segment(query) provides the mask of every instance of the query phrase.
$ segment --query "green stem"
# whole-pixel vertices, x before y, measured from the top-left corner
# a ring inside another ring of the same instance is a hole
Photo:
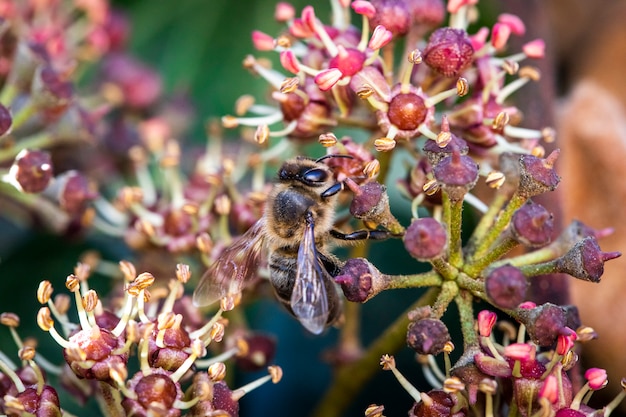
[[[449,263],[456,268],[460,268],[463,263],[462,240],[461,236],[462,226],[462,218],[463,200],[456,201],[450,201],[449,235]]]
[[[485,294],[484,281],[473,278],[464,273],[459,273],[455,281],[460,289],[466,290],[471,292],[475,295],[482,298]]]
[[[526,277],[530,277],[540,275],[551,274],[557,272],[556,267],[557,269],[556,260],[536,264],[528,265],[522,265],[518,267]]]
[[[489,265],[503,256],[519,244],[510,234],[506,234],[506,236],[496,241],[489,251],[486,255],[476,259],[472,259],[463,269],[469,276],[476,277]]]
[[[459,317],[464,344],[464,350],[468,350],[468,346],[476,346],[478,343],[478,337],[474,327],[474,321],[475,321],[473,309],[473,298],[470,292],[461,290],[455,298],[455,299],[459,312]]]
[[[6,107],[10,108],[13,101],[17,95],[19,91],[16,85],[12,82],[8,82],[2,89],[0,93],[0,103]]]
[[[434,300],[437,290],[433,288],[427,291],[405,312],[394,321],[369,347],[361,358],[354,362],[344,365],[337,369],[334,380],[312,414],[313,417],[339,417],[343,415],[345,410],[364,385],[380,370],[379,364],[380,358],[383,354],[392,354],[406,345],[406,331],[410,322],[407,315],[411,310],[431,304]]]
[[[487,252],[507,226],[515,211],[527,201],[528,198],[515,193],[507,205],[496,220],[492,227],[491,226],[481,240],[477,243],[477,247],[471,258],[472,260],[481,258],[487,254]]]
[[[23,107],[21,107],[15,115],[13,115],[11,128],[14,131],[18,129],[32,117],[36,113],[38,109],[33,100],[29,100]]]
[[[503,192],[498,192],[489,206],[488,210],[481,218],[474,230],[468,245],[470,247],[474,247],[478,241],[482,239],[494,222],[496,217],[502,208],[509,199],[509,195]]]
[[[519,267],[524,265],[535,264],[552,260],[563,254],[562,245],[557,245],[555,244],[521,255],[504,259],[500,261],[492,263],[493,268],[506,264],[509,264],[513,266]]]
[[[432,270],[424,273],[409,275],[398,275],[388,276],[388,285],[386,289],[417,288],[422,287],[441,287],[443,280],[437,271]]]
[[[454,281],[444,281],[442,284],[440,293],[438,294],[437,298],[432,306],[431,313],[431,318],[441,318],[454,298],[456,297],[459,291],[458,284]]]
[[[0,163],[13,160],[18,153],[24,149],[41,149],[48,148],[54,143],[54,137],[48,131],[44,131],[19,140],[12,146],[8,148],[0,150]]]
[[[448,280],[453,280],[458,274],[458,270],[447,262],[442,258],[438,258],[430,260],[430,262],[435,270],[443,277]]]

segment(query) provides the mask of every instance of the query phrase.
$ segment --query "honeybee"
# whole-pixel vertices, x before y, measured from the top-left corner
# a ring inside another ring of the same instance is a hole
[[[319,334],[328,326],[338,321],[342,313],[342,301],[333,278],[340,273],[343,263],[327,250],[328,243],[332,240],[386,239],[389,233],[382,230],[361,230],[346,234],[334,229],[334,217],[337,194],[344,189],[343,183],[335,181],[333,171],[322,161],[331,157],[350,157],[346,155],[328,155],[316,160],[301,156],[287,161],[279,168],[277,182],[268,196],[263,215],[251,228],[231,244],[210,267],[201,279],[193,295],[194,304],[198,306],[208,305],[225,297],[235,296],[241,292],[247,281],[255,272],[264,250],[267,249],[270,280],[278,299],[300,322],[310,333]]]

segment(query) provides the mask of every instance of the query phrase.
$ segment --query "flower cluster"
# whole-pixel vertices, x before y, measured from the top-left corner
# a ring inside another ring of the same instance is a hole
[[[578,389],[567,372],[577,366],[576,345],[586,342],[596,337],[593,329],[581,325],[576,332],[565,326],[552,349],[538,350],[537,344],[525,340],[526,327],[522,324],[517,330],[512,323],[505,321],[498,322],[496,314],[491,311],[483,310],[478,313],[476,323],[480,340],[477,344],[466,349],[459,361],[451,369],[449,355],[454,347],[448,340],[441,349],[446,356],[446,370],[441,370],[431,354],[420,354],[418,360],[433,388],[427,392],[420,392],[396,368],[394,358],[388,355],[382,357],[380,363],[385,370],[391,370],[401,384],[416,402],[409,412],[409,416],[458,416],[477,415],[488,416],[507,415],[536,416],[569,416],[610,415],[626,396],[626,377],[621,382],[622,390],[609,404],[598,410],[587,405],[593,392],[605,387],[608,381],[606,371],[598,368],[590,368],[584,374],[585,384]],[[494,337],[496,325],[503,338],[501,343],[496,342]],[[378,413],[365,415],[381,415],[384,406],[370,406],[371,411],[376,409]]]
[[[41,281],[37,293],[38,301],[43,305],[37,315],[37,324],[63,348],[64,367],[54,366],[38,354],[32,344],[23,342],[16,333],[20,318],[11,313],[2,313],[2,323],[10,329],[19,349],[21,366],[17,366],[6,354],[0,360],[3,375],[0,410],[10,415],[34,414],[44,416],[56,416],[62,413],[56,389],[49,384],[46,373],[53,374],[64,388],[73,393],[84,404],[89,397],[97,396],[104,415],[148,416],[238,416],[239,399],[248,392],[270,380],[276,384],[282,377],[281,367],[271,365],[274,349],[273,342],[264,335],[240,331],[227,334],[228,319],[222,317],[223,312],[232,307],[224,305],[203,325],[199,313],[192,306],[182,287],[190,277],[189,266],[177,264],[176,275],[166,286],[155,284],[155,276],[146,272],[137,275],[134,265],[122,260],[120,268],[125,283],[123,294],[103,300],[87,285],[91,267],[81,262],[66,280],[66,286],[75,299],[79,323],[71,322],[68,315],[72,298],[62,293],[54,297],[50,281]],[[224,362],[232,358],[245,369],[268,369],[268,375],[237,389],[229,388],[225,379],[227,368]],[[139,369],[135,372],[128,361],[136,355]],[[209,347],[220,354],[207,356]]]

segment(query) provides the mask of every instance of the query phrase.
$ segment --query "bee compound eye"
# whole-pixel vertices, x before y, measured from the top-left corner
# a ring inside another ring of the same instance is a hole
[[[328,178],[328,171],[318,168],[313,168],[308,170],[302,175],[302,179],[304,183],[310,184],[321,183],[325,182]]]

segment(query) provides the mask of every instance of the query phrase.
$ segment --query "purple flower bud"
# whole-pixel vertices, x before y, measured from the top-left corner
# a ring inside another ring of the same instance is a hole
[[[411,323],[408,328],[407,337],[407,344],[418,353],[426,355],[436,355],[442,352],[446,345],[450,340],[450,334],[445,324],[439,319],[426,318]]]
[[[383,226],[393,235],[400,235],[404,233],[404,229],[390,211],[389,198],[385,186],[377,182],[373,181],[360,186],[348,177],[345,181],[346,185],[353,191],[355,195],[350,206],[350,213],[355,217],[364,221]]]
[[[370,217],[375,213],[381,211],[380,204],[381,206],[381,201],[385,196],[388,202],[388,198],[386,192],[386,187],[377,182],[370,182],[362,186],[356,186],[358,187],[350,207],[350,213],[358,219],[362,219]]]
[[[44,417],[61,415],[60,405],[58,395],[54,388],[48,385],[44,385],[41,392],[39,394],[36,386],[26,388],[25,390],[17,394],[15,399],[23,408],[22,413],[8,414],[13,415],[22,415],[26,414]],[[6,412],[10,409],[3,407],[3,411]]]
[[[462,29],[458,29],[447,27],[436,29],[431,35],[427,45],[423,52],[423,58],[425,63],[436,71],[447,77],[456,77],[471,65],[473,58],[474,50],[472,44],[466,31]]]
[[[427,140],[423,148],[423,150],[428,158],[429,161],[434,167],[443,159],[448,156],[451,156],[455,149],[462,155],[466,155],[469,151],[469,147],[466,141],[453,134],[451,134],[450,142],[443,147],[440,147],[435,140]]]
[[[24,149],[17,155],[13,164],[10,169],[10,180],[24,192],[29,193],[38,193],[47,188],[53,175],[52,163],[50,155],[47,151],[31,150]]]
[[[70,102],[74,93],[72,83],[63,80],[59,74],[50,66],[42,66],[36,71],[31,89],[32,99],[39,108],[46,110],[52,110],[56,111],[60,109],[65,109]]]
[[[355,258],[347,260],[340,274],[335,277],[335,281],[341,285],[344,294],[349,301],[362,303],[367,301],[386,288],[387,282],[384,275],[379,272],[367,259],[361,258]]]
[[[560,181],[560,177],[555,173],[554,164],[560,152],[556,150],[543,159],[532,155],[521,155],[519,158],[520,173],[519,178],[519,187],[518,192],[523,195],[529,198],[555,189]]]
[[[232,397],[232,392],[225,382],[219,381],[213,385],[213,398],[212,402],[215,410],[223,410],[229,413],[230,416],[237,417],[239,414],[239,402]]]
[[[248,348],[244,355],[238,355],[234,358],[239,369],[246,371],[257,371],[265,368],[272,362],[276,351],[276,339],[272,336],[260,333],[250,333],[244,337]]]
[[[414,220],[408,228],[403,239],[405,247],[409,254],[418,260],[423,261],[428,261],[443,256],[446,247],[447,239],[447,235],[443,226],[436,220],[429,217]]]
[[[609,260],[622,256],[620,252],[602,252],[595,237],[589,236],[580,241],[563,256],[557,260],[557,270],[571,275],[579,279],[594,282],[599,282],[604,271],[604,263]]]
[[[567,325],[567,317],[566,310],[562,307],[550,303],[546,303],[531,309],[518,309],[518,315],[517,319],[526,326],[528,334],[535,343],[540,346],[552,346],[556,341],[559,335]]]
[[[426,394],[430,400],[428,401],[421,401],[415,404],[413,408],[409,412],[409,417],[439,417],[443,416],[458,417],[467,415],[467,411],[466,407],[460,407],[458,397],[447,393],[442,390],[436,389],[430,391]]]
[[[65,211],[73,216],[79,216],[83,213],[90,201],[94,200],[99,195],[82,173],[74,170],[70,170],[58,176],[45,193],[49,197],[57,201],[60,207]]]
[[[524,301],[528,284],[527,279],[519,269],[510,265],[504,265],[491,271],[485,280],[485,290],[488,296],[493,302],[497,306],[504,309],[512,309],[517,307],[520,303]]]
[[[542,206],[529,200],[525,205],[518,209],[513,215],[511,222],[511,230],[516,240],[527,246],[534,247],[538,247],[546,245],[551,241],[554,230],[553,215]]]
[[[444,158],[434,167],[433,171],[435,177],[445,190],[452,201],[461,201],[465,195],[475,184],[478,178],[478,167],[475,161],[470,157],[466,155],[462,155],[458,150],[454,150],[452,155]]]
[[[371,27],[375,27],[381,25],[394,34],[394,36],[401,36],[407,33],[410,27],[410,17],[408,8],[405,1],[399,0],[372,0],[371,2],[374,6],[376,10],[375,14],[370,20]]]

